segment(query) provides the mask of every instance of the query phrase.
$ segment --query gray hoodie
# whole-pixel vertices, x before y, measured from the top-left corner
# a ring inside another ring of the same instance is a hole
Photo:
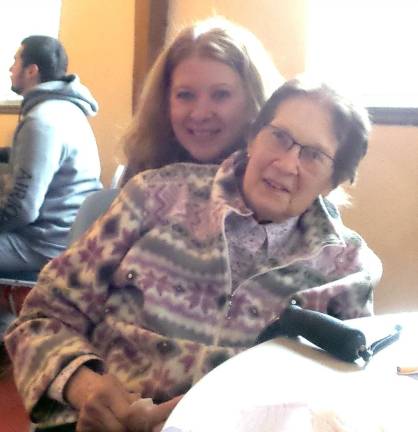
[[[10,168],[9,187],[2,191],[0,206],[0,232],[14,232],[29,242],[30,247],[47,258],[52,258],[66,247],[68,233],[80,206],[87,195],[101,188],[100,178],[100,162],[94,134],[86,117],[95,115],[98,109],[98,105],[87,88],[81,84],[77,76],[68,74],[63,80],[45,82],[36,86],[26,94],[22,103],[20,120],[14,135],[9,164]]]

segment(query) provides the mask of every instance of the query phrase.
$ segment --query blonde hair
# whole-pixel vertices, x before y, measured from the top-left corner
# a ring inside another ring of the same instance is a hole
[[[169,114],[169,96],[171,76],[174,69],[182,61],[192,56],[209,58],[226,64],[239,74],[247,92],[251,111],[254,118],[266,100],[283,80],[261,42],[249,31],[221,17],[211,17],[183,29],[159,55],[146,78],[139,100],[136,113],[124,139],[124,149],[127,160],[127,166],[122,183],[126,183],[129,178],[146,169],[160,167],[170,163],[190,160],[190,156],[177,141],[172,130]],[[245,137],[241,141],[245,146]]]

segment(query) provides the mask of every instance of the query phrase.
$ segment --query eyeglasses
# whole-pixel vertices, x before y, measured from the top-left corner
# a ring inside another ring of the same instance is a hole
[[[299,146],[299,153],[298,155],[302,168],[314,175],[318,175],[323,173],[332,168],[334,161],[333,157],[332,157],[320,149],[313,146],[301,144],[294,140],[292,136],[285,130],[279,127],[270,124],[265,126],[262,130],[265,130],[266,134],[264,145],[269,151],[278,155],[281,155],[288,152],[295,146]]]

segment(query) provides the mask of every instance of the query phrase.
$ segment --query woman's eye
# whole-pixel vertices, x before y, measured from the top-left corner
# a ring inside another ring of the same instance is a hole
[[[176,94],[176,99],[185,100],[191,100],[194,98],[194,94],[192,92],[184,90],[180,91],[179,90]]]
[[[284,132],[285,131],[276,130],[278,131],[274,131],[273,134],[275,138],[276,143],[285,148],[290,148],[292,145],[292,140],[289,136],[289,135]]]
[[[277,130],[273,132],[273,134],[277,140],[278,140],[282,141],[287,140],[287,136],[283,131]]]
[[[313,148],[306,147],[302,149],[304,150],[303,151],[305,159],[307,159],[313,161],[320,161],[323,159],[323,155],[321,151]]]
[[[229,90],[222,89],[218,89],[220,90],[216,90],[212,95],[212,98],[215,100],[222,100],[230,97],[231,94]]]

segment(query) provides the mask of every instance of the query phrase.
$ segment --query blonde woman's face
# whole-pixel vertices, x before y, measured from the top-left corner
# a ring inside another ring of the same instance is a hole
[[[244,132],[251,118],[251,110],[248,97],[239,74],[226,64],[206,58],[196,57],[190,57],[179,63],[172,73],[169,104],[170,112],[170,119],[174,133],[178,141],[194,159],[204,163],[214,162],[226,156],[235,149],[236,145],[243,137]]]

